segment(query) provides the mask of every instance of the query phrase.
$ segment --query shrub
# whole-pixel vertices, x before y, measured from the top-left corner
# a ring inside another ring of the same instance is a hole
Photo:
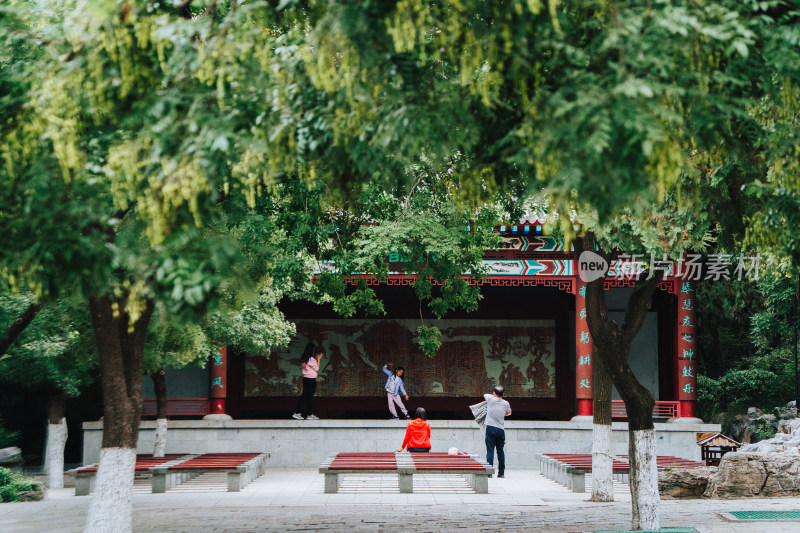
[[[0,502],[11,502],[18,501],[19,494],[26,491],[30,491],[34,489],[34,480],[17,474],[13,474],[10,470],[0,467]]]
[[[702,420],[713,421],[720,412],[720,398],[721,394],[719,381],[713,379],[700,374],[697,377],[697,400],[698,414]]]
[[[698,401],[702,415],[707,419],[711,419],[721,412],[737,411],[747,407],[754,406],[766,411],[778,406],[783,406],[791,395],[790,384],[784,373],[777,373],[767,369],[754,368],[743,370],[730,370],[717,380],[702,376],[698,376]]]
[[[754,425],[752,429],[752,437],[751,442],[757,442],[773,438],[775,436],[776,432],[775,428],[767,421],[763,419],[754,420]]]

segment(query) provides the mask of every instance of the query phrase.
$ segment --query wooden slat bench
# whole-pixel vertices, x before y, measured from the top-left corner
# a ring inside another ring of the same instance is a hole
[[[174,464],[156,466],[149,469],[152,474],[152,493],[164,493],[170,486],[169,476],[176,474],[189,474],[195,476],[203,473],[214,472],[227,472],[228,492],[237,492],[264,473],[266,461],[270,457],[269,453],[205,453]]]
[[[656,456],[657,470],[664,470],[669,468],[676,469],[691,469],[703,466],[703,463],[696,461],[675,456]],[[628,455],[619,455],[618,457],[624,461],[628,461]]]
[[[553,480],[565,486],[574,492],[585,492],[585,474],[592,472],[592,459],[591,454],[541,454],[540,459],[540,473]],[[684,468],[688,469],[703,466],[700,462],[673,456],[656,456],[656,462],[658,470],[663,470],[667,468]],[[612,461],[612,470],[614,477],[620,481],[627,482],[629,474],[630,466],[627,455],[618,455]]]
[[[481,460],[465,454],[451,456],[446,453],[403,453],[381,452],[343,452],[333,454],[320,466],[319,472],[325,474],[325,493],[338,493],[340,476],[347,474],[382,473],[397,473],[400,493],[413,493],[413,477],[414,473],[435,474],[462,474],[476,493],[488,493],[488,483],[487,476],[494,471],[493,467]]]
[[[541,454],[540,459],[540,472],[547,477],[563,485],[574,492],[581,493],[585,492],[585,474],[592,472],[592,459],[591,454]],[[612,462],[612,473],[623,482],[629,471],[629,463],[615,458]]]
[[[148,472],[152,467],[170,464],[184,460],[193,456],[185,454],[168,454],[161,458],[155,458],[150,454],[139,454],[136,458],[136,462],[134,468],[135,472]],[[75,496],[89,495],[93,490],[99,464],[94,464],[76,469],[76,475]]]
[[[440,452],[428,452],[426,453],[410,453],[415,468],[415,472],[427,474],[460,474],[464,476],[471,487],[479,494],[488,494],[488,475],[494,472],[493,467],[484,461],[466,454],[451,455]]]

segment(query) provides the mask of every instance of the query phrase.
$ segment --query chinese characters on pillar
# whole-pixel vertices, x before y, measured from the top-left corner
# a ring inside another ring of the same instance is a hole
[[[593,399],[592,341],[587,322],[585,301],[586,291],[586,284],[579,279],[576,279],[576,295],[575,299],[576,321],[576,399]]]
[[[210,398],[226,398],[227,364],[227,347],[224,346],[219,349],[218,353],[211,357],[210,376]]]
[[[677,399],[683,401],[696,400],[697,396],[696,387],[696,369],[695,371],[697,345],[696,338],[696,327],[695,314],[696,304],[694,288],[692,283],[688,281],[678,280],[679,286],[677,308],[676,371],[677,393]]]

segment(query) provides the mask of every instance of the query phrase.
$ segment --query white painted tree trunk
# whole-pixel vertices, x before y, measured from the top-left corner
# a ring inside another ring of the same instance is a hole
[[[613,474],[613,462],[611,442],[612,430],[612,426],[604,424],[593,424],[593,431],[592,460],[592,492],[591,501],[604,502],[609,502],[614,501]]]
[[[153,456],[156,457],[164,457],[166,445],[168,422],[166,418],[159,418],[156,422],[155,442]]]
[[[48,487],[51,489],[59,489],[64,488],[64,450],[68,435],[66,419],[62,418],[59,424],[48,424],[46,460],[45,468],[48,478]]]
[[[632,503],[632,530],[656,531],[660,529],[659,507],[658,476],[656,458],[656,450],[655,429],[637,430],[629,432],[630,441],[629,446],[629,455],[636,468],[632,468],[630,475],[630,484]]]
[[[85,533],[130,533],[132,529],[132,493],[136,455],[135,450],[130,448],[102,448],[95,488],[89,508]]]
[[[43,447],[43,454],[44,458],[42,472],[45,477],[49,476],[50,466],[50,452],[48,444],[49,440],[50,425],[48,421],[45,430],[45,441]]]

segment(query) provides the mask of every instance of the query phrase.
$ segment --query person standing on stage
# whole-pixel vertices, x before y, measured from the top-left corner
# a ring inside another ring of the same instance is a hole
[[[504,422],[505,418],[511,414],[511,410],[509,402],[503,399],[504,388],[499,385],[493,388],[493,394],[485,394],[484,397],[487,403],[487,409],[485,421],[486,428],[485,439],[487,450],[487,463],[493,466],[494,462],[494,450],[497,449],[498,463],[498,478],[504,478],[505,464],[504,446],[505,440]]]
[[[321,348],[315,357],[315,347],[313,343],[308,343],[300,360],[303,378],[302,393],[298,401],[296,412],[292,415],[292,419],[303,420],[302,409],[304,402],[307,406],[309,415],[307,416],[306,420],[318,420],[319,418],[313,414],[312,403],[316,388],[316,380],[320,366],[319,364],[323,354]]]
[[[398,420],[398,416],[395,405],[399,406],[406,419],[410,419],[408,412],[403,403],[398,393],[402,393],[406,401],[410,399],[404,388],[402,377],[404,373],[404,367],[399,366],[393,371],[388,368],[392,366],[392,363],[387,363],[382,370],[388,377],[385,387],[387,394],[389,410],[392,416],[392,420]]]

